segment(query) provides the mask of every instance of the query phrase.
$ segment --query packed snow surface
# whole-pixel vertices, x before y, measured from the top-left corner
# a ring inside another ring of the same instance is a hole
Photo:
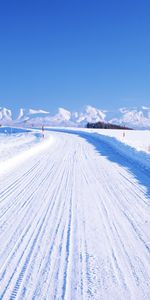
[[[150,290],[150,208],[150,171],[149,154],[135,150],[133,157],[131,147],[122,143],[113,137],[88,131],[62,130],[55,129],[45,133],[45,138],[40,138],[40,142],[36,142],[26,151],[22,146],[22,157],[17,164],[8,164],[4,172],[0,168],[0,299],[29,299],[34,299],[97,300],[122,300],[126,299],[137,300],[149,300]],[[29,139],[29,134],[35,135],[35,141],[37,132],[21,132],[23,144]],[[12,139],[18,139],[17,132],[8,140],[6,135],[2,134],[3,141],[7,140],[7,147],[12,144]],[[16,156],[11,155],[10,162],[16,161]]]

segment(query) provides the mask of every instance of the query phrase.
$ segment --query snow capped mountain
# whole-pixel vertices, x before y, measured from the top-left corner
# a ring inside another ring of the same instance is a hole
[[[111,122],[114,123],[120,124],[122,125],[126,125],[130,127],[137,128],[144,128],[142,129],[150,128],[150,108],[144,107],[140,107],[142,108],[130,108],[132,109],[127,108],[123,108],[119,109],[121,115],[116,118],[111,119]]]
[[[42,116],[46,114],[49,114],[49,112],[42,110],[39,109],[39,110],[32,109],[26,110],[22,108],[20,108],[18,116],[16,120],[17,121],[24,121],[24,122],[29,120],[33,118],[38,118],[36,117]]]
[[[84,123],[91,122],[105,121],[105,117],[106,117],[105,111],[103,111],[91,106],[88,106],[86,107],[84,112],[79,114],[77,119],[77,123],[80,124],[80,123],[84,125]]]
[[[20,109],[19,114],[17,118],[17,120],[19,120],[23,118],[25,113],[25,109],[21,108]]]
[[[71,118],[71,112],[63,108],[59,108],[58,111],[58,112],[55,116],[51,117],[51,121],[58,122],[65,121],[69,121]]]
[[[139,108],[133,107],[135,108],[130,108],[122,107],[117,110],[113,111],[108,111],[96,108],[89,105],[84,108],[83,112],[72,112],[68,110],[63,108],[59,108],[57,113],[54,115],[52,115],[47,111],[39,109],[37,110],[31,108],[27,110],[22,108],[19,110],[17,118],[14,118],[11,110],[6,108],[0,108],[0,124],[5,125],[10,125],[15,124],[13,125],[30,126],[42,126],[42,124],[46,126],[66,126],[85,127],[88,122],[99,122],[97,121],[107,122],[127,126],[132,128],[143,129],[150,129],[150,108],[143,106]]]
[[[49,112],[42,110],[29,109],[29,114],[49,114]]]
[[[0,121],[7,121],[8,122],[12,120],[12,114],[11,110],[6,108],[1,108],[0,106]]]

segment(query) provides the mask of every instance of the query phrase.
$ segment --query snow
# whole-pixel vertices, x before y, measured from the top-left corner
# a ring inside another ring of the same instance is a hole
[[[150,110],[150,107],[142,106],[142,109],[145,110]]]
[[[21,108],[20,109],[19,114],[17,118],[17,120],[19,120],[23,118],[25,113],[25,109]]]
[[[34,140],[27,138],[25,144],[21,144],[21,146],[17,145],[16,149],[15,147],[13,147],[10,143],[10,147],[9,152],[6,152],[4,156],[3,154],[4,148],[2,152],[3,158],[1,163],[0,174],[1,175],[11,170],[15,167],[21,165],[21,163],[27,160],[28,159],[33,157],[43,151],[44,149],[49,147],[53,142],[52,136],[51,138],[44,140],[43,143],[39,143],[38,145],[35,145],[35,140],[33,141]],[[15,156],[11,157],[11,145],[15,151]],[[15,142],[18,144],[18,141],[17,138]],[[1,156],[1,152],[0,154]],[[7,156],[7,160],[6,158]]]
[[[55,115],[52,115],[47,111],[40,109],[24,109],[22,108],[19,110],[18,117],[15,119],[11,110],[6,108],[0,108],[0,116],[1,124],[6,125],[10,125],[20,124],[25,125],[23,121],[27,121],[28,126],[31,126],[33,123],[35,127],[44,125],[49,126],[84,127],[87,125],[87,122],[95,122],[102,121],[117,124],[124,125],[128,127],[139,129],[150,129],[150,108],[144,106],[131,108],[127,108],[125,107],[110,111],[94,107],[90,105],[86,105],[81,111],[70,111],[61,107],[60,107]]]
[[[96,132],[95,133],[104,135],[116,138],[118,140],[134,148],[139,151],[144,151],[148,153],[150,153],[150,130],[113,130],[107,129],[109,130],[101,129],[93,129],[88,131],[92,132]]]
[[[97,139],[97,140],[101,142],[102,141],[104,145],[107,144],[117,153],[121,155],[125,158],[135,163],[149,172],[150,166],[150,147],[149,140],[146,140],[146,144],[144,138],[142,144],[142,139],[139,139],[140,135],[139,136],[139,132],[133,131],[131,134],[131,131],[122,131],[122,137],[117,130],[113,133],[113,129],[112,131],[111,129],[108,135],[103,132],[103,134],[97,133],[91,135]],[[150,138],[150,131],[146,133],[148,138],[148,135]],[[128,138],[126,138],[126,135],[128,135]]]
[[[17,155],[25,150],[29,149],[30,147],[39,141],[39,138],[33,133],[29,131],[27,131],[23,129],[16,128],[16,129],[9,127],[4,127],[0,128],[0,162],[5,161],[11,158],[12,157],[17,156]]]
[[[8,121],[12,120],[12,113],[10,109],[4,108],[0,108],[0,120],[4,120]]]
[[[31,131],[19,128],[3,127],[1,128],[0,129],[0,165],[1,163],[0,174],[1,174],[18,164],[21,161],[33,155],[48,144],[52,143],[52,139],[51,138],[47,138],[46,134],[44,141],[43,138],[42,132],[33,130]]]
[[[109,121],[111,122],[115,122],[121,124],[127,125],[128,127],[135,128],[141,128],[148,129],[150,126],[150,114],[149,116],[150,109],[143,106],[139,108],[135,107],[136,108],[121,108],[120,110],[121,114],[118,118],[114,117]]]
[[[52,116],[51,121],[57,122],[58,120],[58,122],[63,121],[69,121],[71,117],[71,115],[70,111],[67,110],[63,108],[59,108],[58,110],[58,114],[56,114],[53,118]]]
[[[39,110],[41,109],[37,110],[33,109],[29,109],[29,114],[48,114],[50,113],[44,110]]]
[[[124,144],[125,144],[137,150],[138,151],[143,151],[147,153],[148,154],[150,154],[150,130],[129,130],[101,129],[97,129],[77,128],[73,128],[73,127],[68,129],[65,127],[56,127],[55,126],[55,130],[66,131],[75,131],[82,132],[93,133],[101,135],[106,135],[104,136],[112,137],[117,140]],[[48,129],[53,130],[54,128],[52,127],[45,127]]]
[[[79,114],[79,119],[78,117],[76,121],[77,123],[86,124],[88,122],[93,122],[104,121],[106,116],[105,112],[95,108],[96,107],[93,107],[89,105],[87,107],[86,105],[85,112]]]
[[[5,152],[9,148],[10,153],[5,156],[10,158],[0,163],[5,163],[5,170],[0,169],[0,299],[29,299],[100,300],[120,300],[124,299],[137,300],[149,300],[150,284],[150,233],[149,229],[150,223],[149,215],[150,211],[150,185],[149,181],[150,171],[149,153],[136,150],[137,143],[134,148],[129,144],[138,138],[140,146],[145,142],[141,132],[127,132],[123,140],[122,131],[99,131],[56,128],[45,132],[45,138],[43,139],[40,131],[18,132],[7,135],[4,130],[0,135],[2,145],[5,144],[5,150],[0,156],[1,162]]]

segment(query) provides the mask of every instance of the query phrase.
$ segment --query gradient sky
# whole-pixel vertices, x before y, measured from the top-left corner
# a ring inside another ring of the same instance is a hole
[[[16,109],[20,107],[29,108],[41,108],[53,112],[60,106],[73,110],[81,110],[87,103],[100,108],[112,109],[123,106],[131,106],[150,105],[150,1],[128,0],[124,1],[110,0],[25,0],[6,0],[0,2],[0,106]]]

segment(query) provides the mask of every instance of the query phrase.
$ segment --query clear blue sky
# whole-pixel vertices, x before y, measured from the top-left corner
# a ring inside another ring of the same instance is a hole
[[[60,106],[74,110],[82,109],[84,105],[90,104],[100,108],[113,109],[121,106],[150,105],[150,1],[128,0],[124,1],[116,0],[27,0],[6,0],[0,2],[0,105],[12,108],[29,107],[46,109],[53,112]]]

